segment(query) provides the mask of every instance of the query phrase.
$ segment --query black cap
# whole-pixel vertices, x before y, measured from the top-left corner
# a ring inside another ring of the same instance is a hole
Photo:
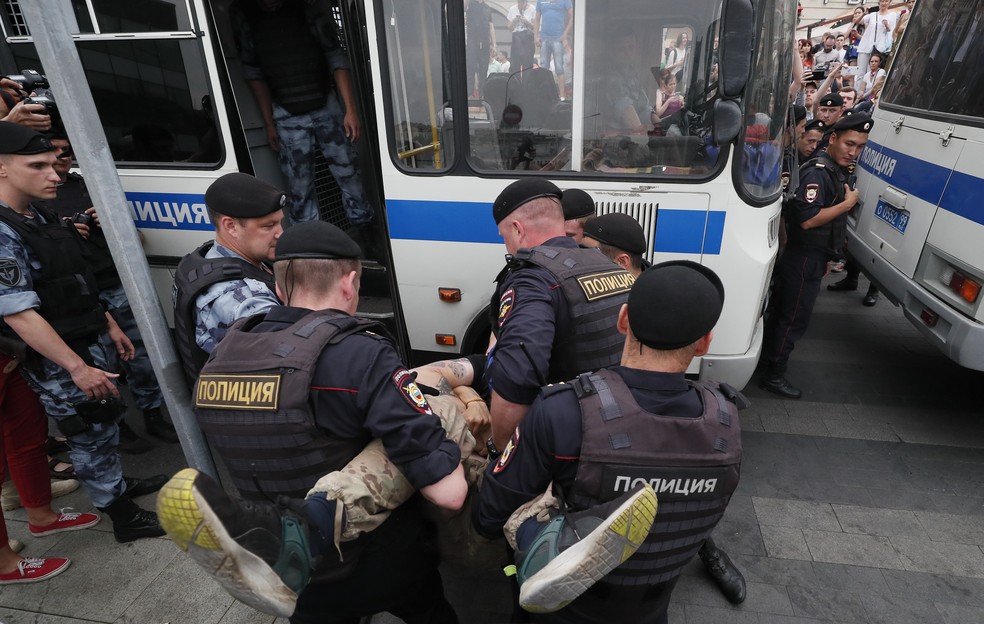
[[[621,213],[610,213],[588,219],[584,225],[584,236],[589,237],[601,243],[606,244],[632,254],[642,254],[646,252],[646,242],[644,233],[638,221],[629,215]]]
[[[819,119],[815,119],[810,122],[804,127],[804,133],[813,130],[817,130],[821,132],[821,133],[826,132],[828,126],[825,122]]]
[[[857,112],[853,108],[844,114],[832,127],[833,132],[852,130],[863,133],[868,133],[873,126],[873,121],[870,116],[862,112]]]
[[[675,349],[690,345],[712,330],[720,317],[724,300],[724,289],[721,281],[712,270],[690,260],[662,262],[643,272],[633,285],[628,298],[628,320],[633,335],[643,344],[652,348],[666,350]]]
[[[507,186],[498,196],[493,205],[493,215],[496,225],[521,206],[535,199],[543,197],[553,197],[559,200],[562,198],[562,192],[556,185],[542,178],[525,178],[516,181]]]
[[[804,106],[795,104],[793,106],[793,111],[794,125],[798,123],[802,120],[806,118],[807,112]]]
[[[842,107],[844,103],[843,98],[839,93],[828,93],[818,101],[818,106],[833,107]]]
[[[250,175],[236,172],[224,175],[210,185],[205,194],[206,203],[209,209],[223,215],[236,218],[256,218],[263,217],[285,208],[287,204],[287,197],[283,192],[269,184]]]
[[[561,202],[565,221],[591,216],[595,214],[595,205],[590,195],[581,189],[571,188],[563,191]]]
[[[0,121],[0,154],[32,155],[55,150],[47,137],[25,126],[14,123]]]
[[[275,261],[294,259],[356,259],[360,257],[361,251],[357,243],[338,227],[323,221],[309,221],[292,226],[285,231],[278,240],[276,247]]]

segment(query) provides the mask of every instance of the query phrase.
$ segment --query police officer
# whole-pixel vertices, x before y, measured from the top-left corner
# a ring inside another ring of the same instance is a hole
[[[581,248],[565,232],[560,189],[547,180],[527,178],[512,183],[502,191],[493,204],[493,215],[508,252],[506,266],[496,279],[497,287],[491,303],[493,333],[496,339],[487,373],[491,391],[491,413],[493,434],[488,443],[489,452],[493,457],[503,449],[542,385],[571,378],[577,374],[616,363],[620,352],[621,337],[614,325],[617,310],[626,299],[633,277],[596,250]]]
[[[158,499],[163,521],[171,536],[237,597],[267,612],[290,615],[292,623],[343,622],[386,610],[409,622],[457,622],[444,596],[430,535],[413,500],[397,508],[379,528],[334,550],[333,532],[342,530],[339,507],[322,493],[292,505],[293,512],[262,502],[280,494],[302,499],[323,474],[343,468],[373,438],[380,438],[389,457],[428,500],[448,509],[460,509],[467,491],[457,444],[447,439],[438,419],[378,323],[355,318],[361,269],[358,245],[334,225],[317,221],[294,226],[277,242],[276,287],[285,304],[244,320],[229,331],[203,370],[195,391],[196,414],[211,443],[225,461],[241,494],[252,503],[231,499],[215,482],[189,468],[175,476]],[[311,575],[310,560],[321,557],[310,585],[297,596]],[[222,567],[213,564],[217,557],[229,557]],[[201,537],[223,535],[219,542]]]
[[[275,246],[283,230],[281,225],[286,198],[283,192],[247,174],[231,173],[216,180],[206,191],[205,198],[216,233],[216,240],[207,242],[181,260],[176,271],[173,291],[175,330],[178,349],[189,383],[193,384],[202,365],[231,325],[240,318],[265,311],[280,303],[274,291],[273,276],[269,263],[274,259]]]
[[[638,279],[643,271],[649,269],[651,264],[642,257],[648,246],[641,225],[631,216],[620,213],[610,213],[588,219],[584,226],[584,246],[595,247],[629,272]],[[734,604],[740,604],[746,598],[746,583],[742,574],[725,552],[716,546],[709,536],[698,552],[699,557],[710,575],[725,597]]]
[[[763,354],[768,368],[760,383],[762,388],[786,398],[798,399],[803,393],[785,378],[788,359],[797,341],[806,331],[828,262],[839,253],[845,241],[847,214],[858,201],[858,193],[849,183],[849,167],[863,149],[873,123],[870,117],[862,113],[852,113],[845,116],[832,128],[828,149],[803,165],[800,171],[800,184],[793,198],[783,207],[788,230],[788,243],[774,270],[774,287],[765,331]]]
[[[817,101],[816,108],[817,114],[816,119],[824,122],[825,133],[819,142],[810,158],[814,158],[821,152],[825,150],[829,144],[831,132],[835,124],[841,119],[845,112],[842,96],[838,93],[829,93]]]
[[[566,235],[574,239],[578,244],[582,244],[583,227],[586,220],[595,215],[595,204],[590,195],[581,189],[571,188],[563,191],[561,200],[565,222],[564,226]]]
[[[339,42],[333,15],[319,8],[321,3],[278,0],[241,0],[230,8],[244,74],[262,115],[271,147],[276,151],[291,193],[290,222],[296,223],[320,218],[314,184],[314,149],[320,149],[340,189],[346,217],[363,238],[373,218],[373,210],[365,197],[354,144],[359,138],[361,129],[346,52]]]
[[[67,438],[73,465],[93,504],[112,518],[115,539],[120,542],[163,535],[155,513],[141,509],[129,498],[156,491],[164,482],[125,480],[117,448],[117,422],[124,412],[114,380],[119,376],[107,371],[108,356],[102,344],[111,344],[124,361],[133,357],[133,346],[98,301],[96,282],[86,265],[78,232],[49,211],[31,203],[55,198],[59,177],[53,165],[57,158],[49,139],[23,126],[0,121],[0,313],[3,319],[1,332],[26,344],[31,354],[23,367],[46,411]]]
[[[119,362],[126,374],[127,384],[139,408],[143,413],[147,432],[164,442],[177,443],[178,439],[173,426],[165,420],[161,410],[163,397],[121,281],[84,180],[81,175],[70,171],[72,149],[67,137],[51,137],[52,144],[59,153],[55,166],[61,180],[56,198],[44,204],[62,218],[70,219],[83,236],[83,248],[89,268],[92,272],[99,289],[99,300],[134,345],[135,354],[132,360]],[[129,427],[125,421],[120,421],[120,451],[126,453],[142,453],[153,449],[152,445]]]
[[[742,450],[736,404],[748,405],[737,391],[723,384],[687,382],[684,375],[692,359],[707,352],[723,305],[724,289],[715,273],[691,261],[674,261],[657,265],[640,275],[618,317],[618,328],[625,336],[620,365],[542,389],[506,452],[487,469],[473,517],[478,532],[490,538],[500,535],[510,515],[550,485],[565,508],[545,525],[532,516],[506,537],[516,543],[521,605],[535,612],[562,610],[537,620],[556,622],[665,622],[670,593],[680,574],[723,515],[738,482]],[[582,589],[596,580],[599,567],[613,570],[579,598]],[[653,500],[645,491],[650,486],[659,493],[659,514],[649,508]],[[624,566],[622,547],[639,548]]]

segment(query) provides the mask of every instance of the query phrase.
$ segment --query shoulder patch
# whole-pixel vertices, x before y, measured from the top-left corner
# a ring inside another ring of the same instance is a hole
[[[817,199],[819,190],[819,184],[813,183],[806,185],[805,190],[804,197],[807,202],[813,203]]]
[[[397,388],[401,394],[413,408],[422,413],[429,414],[433,413],[424,395],[415,382],[415,375],[406,369],[401,368],[393,376],[393,381]]]
[[[515,453],[515,451],[518,446],[520,435],[520,433],[518,425],[512,437],[503,451],[493,469],[493,474],[498,474],[507,467]]]
[[[515,305],[515,296],[514,289],[510,288],[504,292],[500,298],[500,304],[498,316],[498,326],[501,327],[512,311]]]
[[[22,281],[22,272],[20,266],[14,258],[0,258],[0,285],[11,287],[16,286]]]

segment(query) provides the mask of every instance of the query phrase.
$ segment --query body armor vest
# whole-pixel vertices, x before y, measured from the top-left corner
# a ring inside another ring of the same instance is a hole
[[[89,239],[83,241],[83,251],[88,266],[96,281],[99,291],[103,291],[119,287],[122,283],[109,249],[105,236],[101,228],[91,226]],[[45,206],[62,217],[68,218],[93,206],[93,202],[81,174],[69,173],[64,183],[59,187],[57,198],[44,202]]]
[[[61,222],[55,214],[43,208],[34,207],[47,223],[23,217],[6,206],[0,206],[0,219],[14,230],[31,250],[41,264],[40,271],[32,277],[33,288],[41,303],[38,312],[67,344],[92,344],[107,326],[105,313],[98,299],[98,289],[93,276],[86,268],[81,239],[73,226]],[[3,331],[9,337],[15,337],[13,331],[4,324]]]
[[[827,224],[806,230],[798,226],[789,228],[789,240],[791,244],[800,247],[820,250],[832,255],[836,255],[843,246],[847,233],[847,215],[843,213]],[[801,181],[806,171],[818,168],[822,169],[830,178],[831,182],[836,190],[836,196],[824,208],[838,204],[844,200],[844,189],[847,179],[842,170],[826,153],[822,152],[816,157],[805,163],[800,169],[799,173]]]
[[[570,379],[581,373],[614,365],[619,362],[624,341],[616,326],[617,314],[622,304],[627,302],[628,293],[636,278],[595,249],[540,246],[531,249],[521,249],[508,261],[507,272],[531,264],[544,268],[558,280],[568,306],[572,327],[567,334],[556,333],[552,347],[547,382],[554,383]],[[497,300],[492,308],[494,313],[499,308]],[[502,293],[496,292],[497,299]]]
[[[193,386],[198,374],[209,355],[195,342],[196,315],[195,302],[198,297],[214,284],[247,278],[255,279],[268,285],[272,292],[274,288],[274,278],[272,274],[238,257],[204,258],[214,242],[210,240],[180,260],[175,275],[174,322],[177,347],[189,384]]]
[[[274,101],[292,114],[297,115],[307,113],[325,106],[327,96],[331,90],[333,84],[322,47],[310,31],[302,2],[292,2],[273,12],[261,11],[253,0],[245,0],[242,4],[244,13],[250,25],[257,58],[262,72],[269,86]]]
[[[250,331],[266,317],[262,314],[239,321],[232,327],[203,368],[195,389],[194,403],[197,419],[210,444],[220,455],[241,495],[248,500],[263,500],[280,495],[303,499],[321,476],[341,469],[365,447],[370,438],[345,440],[332,437],[317,426],[310,404],[311,381],[322,352],[327,345],[336,344],[355,333],[379,327],[378,323],[337,313],[312,312],[283,330],[268,332]],[[341,543],[343,561],[333,561],[330,552],[319,569],[318,579],[325,580],[348,568],[361,546],[358,541]]]
[[[582,509],[617,498],[641,483],[649,483],[657,493],[659,504],[656,520],[645,542],[634,556],[605,577],[604,581],[616,585],[650,585],[673,580],[696,553],[721,518],[738,483],[742,448],[735,400],[747,403],[731,386],[700,382],[691,385],[700,391],[704,409],[696,418],[671,417],[648,413],[640,407],[621,377],[614,371],[603,370],[597,373],[581,375],[573,384],[579,398],[582,416],[582,446],[573,493],[574,508]]]

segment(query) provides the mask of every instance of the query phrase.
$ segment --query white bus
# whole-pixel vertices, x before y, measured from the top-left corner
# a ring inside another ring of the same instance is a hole
[[[980,291],[984,281],[984,2],[971,0],[920,0],[909,22],[874,116],[875,125],[859,161],[858,183],[863,204],[849,224],[849,250],[886,296],[903,308],[906,317],[947,356],[962,366],[984,371],[984,308]]]
[[[490,75],[480,92],[468,76],[464,0],[312,0],[333,11],[350,58],[364,132],[358,146],[365,190],[384,224],[379,262],[367,263],[362,312],[389,318],[405,355],[419,358],[480,351],[488,343],[491,282],[503,264],[504,247],[491,216],[491,202],[505,185],[522,176],[547,176],[562,188],[579,187],[592,194],[598,212],[625,211],[643,223],[649,245],[647,260],[693,259],[719,272],[728,292],[712,350],[689,372],[744,386],[760,354],[763,309],[777,245],[782,130],[796,6],[794,0],[575,0],[567,76],[559,91],[549,68],[535,67]],[[230,0],[80,0],[71,4],[77,23],[77,47],[137,226],[141,229],[163,301],[168,302],[171,272],[180,257],[213,235],[202,195],[211,182],[225,173],[241,170],[282,185],[282,178],[239,62],[229,17]],[[0,66],[8,72],[42,68],[16,0],[2,0]],[[655,127],[647,115],[657,89],[655,77],[671,57],[685,61],[674,68],[684,108]],[[317,177],[323,219],[347,227],[333,178],[324,166]],[[512,38],[504,17],[514,1],[490,2],[499,49],[509,50]],[[620,129],[618,115],[630,101],[646,129]],[[53,94],[61,106],[71,106],[71,94]]]

